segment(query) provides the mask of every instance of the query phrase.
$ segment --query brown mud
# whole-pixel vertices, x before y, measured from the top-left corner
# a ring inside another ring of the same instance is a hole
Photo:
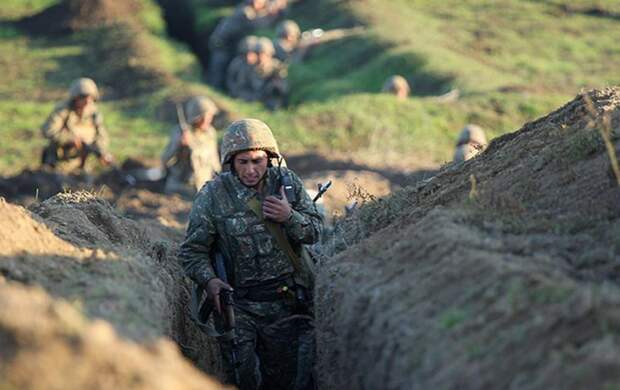
[[[610,159],[599,132],[609,118],[613,149],[620,154],[620,89],[607,89],[582,95],[550,115],[525,125],[521,130],[494,140],[487,151],[476,159],[444,167],[434,178],[399,191],[385,199],[371,202],[334,229],[341,235],[332,242],[332,251],[340,253],[324,261],[318,278],[317,303],[318,370],[321,388],[392,389],[429,388],[456,389],[524,388],[529,389],[565,388],[570,389],[616,387],[620,382],[620,239],[620,189],[610,167]]]

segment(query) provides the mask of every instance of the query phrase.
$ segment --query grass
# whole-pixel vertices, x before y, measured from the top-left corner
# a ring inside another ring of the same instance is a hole
[[[103,81],[104,98],[101,108],[112,137],[112,152],[120,159],[129,156],[156,158],[166,141],[167,129],[174,124],[174,116],[160,114],[174,97],[200,93],[212,96],[225,108],[242,116],[258,117],[269,123],[287,153],[312,149],[337,156],[355,153],[368,156],[391,155],[394,160],[407,156],[412,161],[440,164],[451,159],[454,140],[465,123],[478,123],[488,130],[490,138],[518,129],[524,123],[548,112],[574,96],[581,88],[600,87],[620,82],[615,64],[620,61],[620,50],[614,38],[620,35],[620,26],[614,18],[588,15],[588,2],[572,3],[570,12],[554,1],[518,1],[514,0],[457,2],[433,2],[421,0],[366,1],[363,6],[329,0],[301,3],[293,7],[290,17],[299,21],[302,29],[347,27],[361,23],[369,28],[364,35],[326,44],[315,49],[305,63],[291,66],[292,106],[285,110],[270,113],[259,105],[235,101],[202,86],[199,65],[185,45],[169,40],[165,35],[165,26],[159,9],[152,0],[144,0],[145,7],[139,18],[147,28],[142,38],[148,48],[148,66],[172,76],[172,81],[145,93],[106,100],[106,81],[116,76],[92,61],[92,46],[114,45],[93,33],[83,33],[68,37],[34,37],[25,35],[7,22],[0,23],[0,58],[7,59],[0,62],[0,120],[6,124],[1,130],[4,141],[0,147],[0,173],[7,174],[35,164],[43,141],[38,138],[38,129],[56,102],[64,98],[67,85],[76,77],[89,75]],[[413,96],[401,103],[391,96],[377,94],[384,80],[393,73],[404,74],[412,84]],[[7,0],[0,11],[0,18],[11,20],[36,12],[58,1],[46,0],[19,1]],[[193,1],[196,29],[211,29],[220,17],[231,12],[231,7],[212,7]],[[439,103],[433,97],[458,87],[461,97],[457,102]],[[596,6],[612,15],[618,11],[614,1],[597,1]]]

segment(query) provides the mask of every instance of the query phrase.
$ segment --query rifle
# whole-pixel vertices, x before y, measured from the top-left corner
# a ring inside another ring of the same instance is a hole
[[[326,31],[320,28],[304,31],[301,35],[299,43],[293,54],[287,62],[292,63],[301,62],[307,53],[312,47],[332,41],[338,40],[353,36],[362,34],[366,31],[366,27],[361,26],[350,28],[343,28],[328,30]]]
[[[239,371],[240,363],[238,357],[238,344],[235,335],[235,323],[234,304],[233,291],[221,289],[220,292],[220,301],[222,308],[222,316],[224,320],[224,328],[225,332],[222,336],[231,343],[231,361],[234,375],[235,385],[240,385],[240,375]],[[228,278],[226,273],[225,262],[223,255],[216,251],[214,258],[214,266],[217,277],[227,284],[228,284]]]
[[[316,203],[324,194],[329,188],[331,186],[332,182],[330,179],[327,183],[323,184],[319,183],[318,186],[318,191],[317,195],[313,198],[313,203]]]

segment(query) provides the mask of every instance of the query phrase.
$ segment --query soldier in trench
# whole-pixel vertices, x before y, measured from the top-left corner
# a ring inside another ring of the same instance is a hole
[[[239,54],[233,60],[227,70],[226,84],[230,95],[236,98],[240,98],[247,101],[253,100],[253,93],[250,80],[252,69],[256,64],[258,60],[257,47],[259,37],[253,36],[248,36],[243,39],[240,44],[238,50]]]
[[[191,99],[187,102],[185,110],[188,123],[180,123],[172,129],[169,141],[161,157],[162,164],[166,170],[165,193],[184,193],[188,191],[188,185],[192,185],[197,192],[205,182],[213,178],[221,169],[218,152],[216,131],[212,126],[212,121],[218,110],[215,104],[208,98],[198,96]]]
[[[410,94],[411,90],[410,86],[406,79],[402,76],[398,75],[393,75],[386,80],[383,86],[382,92],[395,95],[398,99],[403,100],[407,99]]]
[[[469,124],[461,130],[458,138],[453,161],[458,162],[466,161],[474,157],[485,149],[487,145],[487,139],[484,131],[480,126],[473,124]]]
[[[299,260],[304,257],[304,246],[318,241],[323,222],[321,217],[305,190],[302,181],[290,170],[277,165],[281,157],[276,141],[268,125],[256,119],[244,119],[230,125],[223,139],[221,150],[223,164],[230,164],[230,172],[222,173],[202,188],[194,200],[185,240],[180,248],[179,257],[186,275],[207,291],[207,297],[216,309],[215,323],[222,323],[223,295],[233,293],[236,324],[234,330],[235,344],[220,338],[220,344],[229,381],[243,390],[256,389],[312,389],[311,371],[313,355],[311,303],[312,286],[308,263]],[[211,259],[217,251],[225,260],[225,278],[218,272]],[[237,356],[239,381],[235,381],[233,356]]]
[[[108,142],[107,132],[103,125],[103,119],[97,108],[96,103],[99,97],[99,92],[94,80],[87,78],[81,78],[74,81],[69,88],[69,96],[68,100],[58,105],[50,115],[41,129],[42,135],[50,141],[43,151],[41,161],[43,166],[53,169],[57,167],[58,162],[66,161],[73,161],[79,164],[80,169],[84,168],[85,162],[90,155],[96,156],[103,165],[110,165],[113,161],[111,154],[107,152]]]
[[[207,80],[210,85],[216,88],[223,90],[225,86],[226,74],[227,69],[236,52],[239,42],[242,38],[251,34],[258,29],[272,25],[277,19],[286,9],[288,4],[288,0],[247,0],[238,6],[233,14],[221,20],[209,38],[208,47],[209,45],[210,57],[207,72]]]

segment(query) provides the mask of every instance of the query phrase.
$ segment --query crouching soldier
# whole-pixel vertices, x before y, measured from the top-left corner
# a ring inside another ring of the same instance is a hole
[[[487,145],[487,141],[485,133],[481,127],[474,124],[469,124],[462,129],[459,135],[454,156],[454,162],[460,162],[468,160],[474,157],[485,149]]]
[[[107,165],[111,164],[113,160],[111,155],[107,152],[108,140],[107,133],[103,125],[102,115],[98,112],[95,101],[99,98],[98,89],[94,81],[88,78],[79,78],[72,83],[69,90],[69,99],[56,107],[42,127],[41,130],[45,138],[49,139],[49,145],[42,151],[42,165],[55,169],[59,161],[78,160],[80,169],[84,168],[87,157],[92,154],[96,156],[102,164]]]
[[[312,320],[310,309],[312,289],[305,264],[301,259],[305,245],[318,241],[322,225],[322,220],[299,178],[289,169],[273,165],[281,157],[277,144],[269,127],[257,119],[244,119],[230,125],[222,141],[222,163],[231,165],[230,172],[222,173],[203,187],[194,200],[185,240],[180,248],[179,257],[186,275],[207,291],[207,298],[216,309],[214,322],[221,325],[232,309],[235,320],[232,339],[219,338],[229,382],[243,390],[256,389],[305,389],[311,386],[312,349]],[[229,301],[232,294],[234,305]]]
[[[181,117],[187,117],[188,124],[183,118],[179,118],[179,125],[173,128],[170,135],[170,139],[161,157],[162,164],[166,169],[166,180],[165,189],[166,193],[184,192],[188,190],[187,186],[191,185],[197,190],[201,188],[204,183],[212,179],[221,169],[218,152],[216,131],[212,126],[213,119],[218,110],[215,104],[206,97],[194,97],[187,102],[184,116],[181,112]]]

